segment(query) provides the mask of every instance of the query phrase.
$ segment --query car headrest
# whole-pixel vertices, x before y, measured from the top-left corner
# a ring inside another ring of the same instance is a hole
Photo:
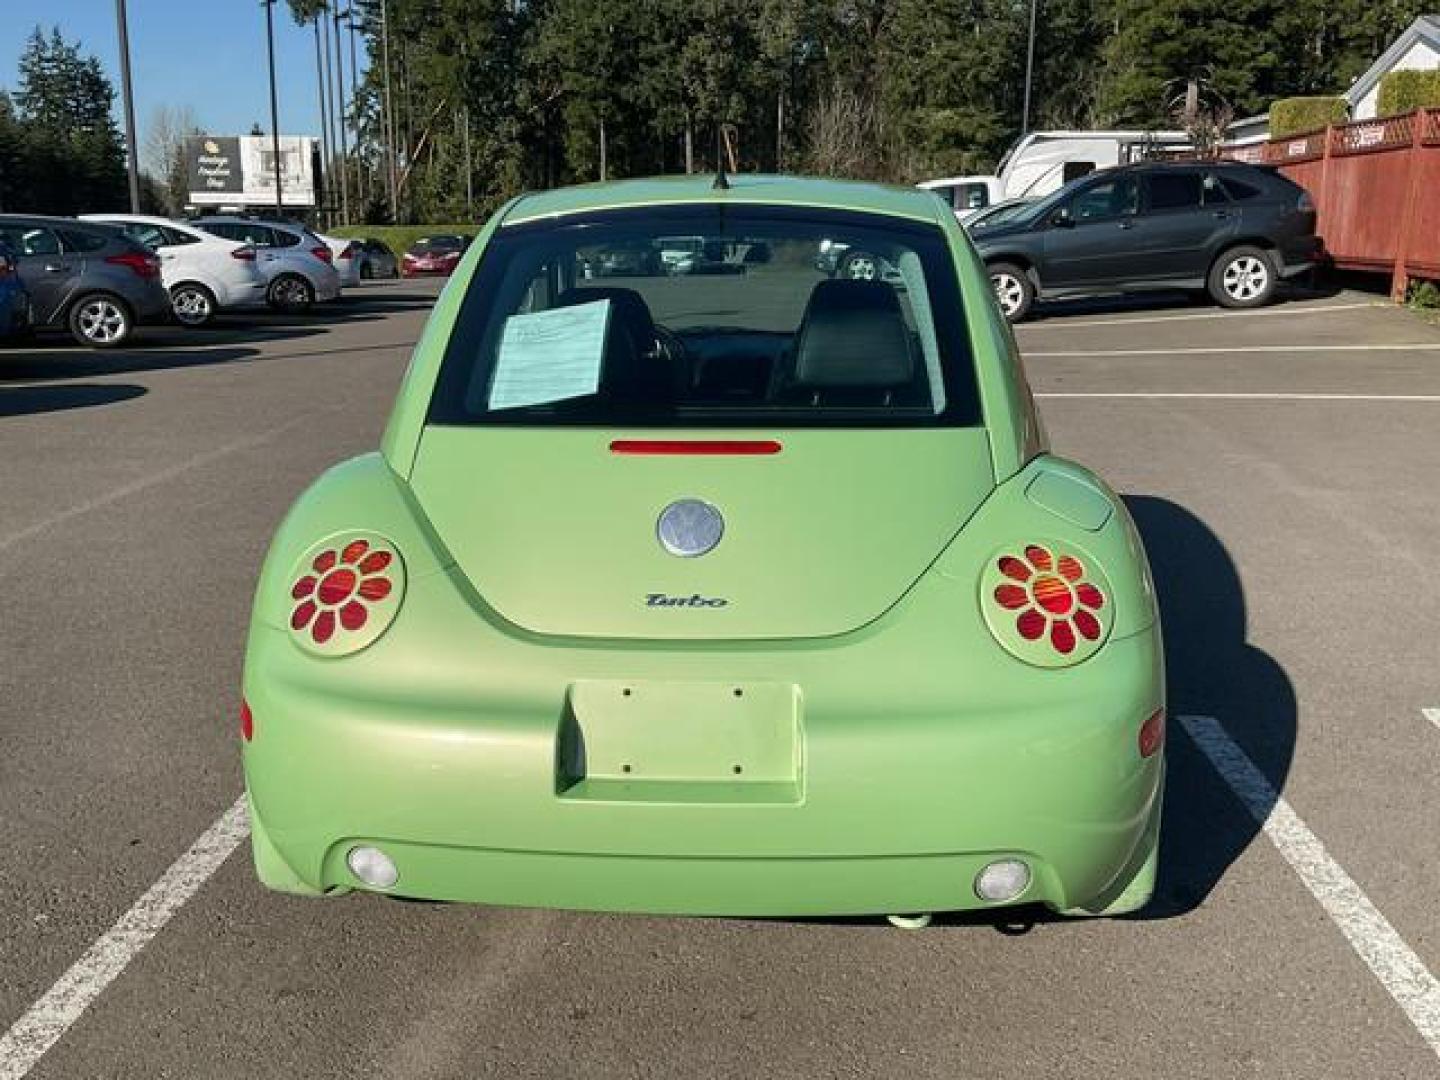
[[[607,299],[611,301],[611,323],[619,323],[630,336],[637,351],[641,353],[647,352],[653,345],[656,336],[653,316],[644,299],[636,290],[613,286],[573,287],[562,293],[555,302],[555,307],[570,307]]]
[[[894,287],[882,282],[839,279],[820,282],[811,293],[797,336],[790,379],[793,385],[816,390],[848,388],[897,388],[911,383],[916,369],[911,340]]]
[[[621,286],[573,287],[557,297],[554,307],[576,306],[608,299],[611,305],[601,380],[601,392],[629,402],[642,401],[652,403],[668,400],[673,394],[670,369],[655,355],[656,329],[650,309],[638,292]]]

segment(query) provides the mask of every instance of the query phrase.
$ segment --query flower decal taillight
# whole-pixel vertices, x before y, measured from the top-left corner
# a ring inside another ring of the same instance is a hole
[[[372,534],[341,536],[318,544],[303,556],[291,580],[289,625],[294,641],[308,651],[326,656],[337,656],[355,652],[373,642],[384,632],[398,611],[405,587],[404,565],[396,548],[388,542]]]
[[[997,641],[1018,658],[1038,666],[1061,667],[1077,663],[1096,653],[1108,635],[1114,618],[1109,584],[1091,558],[1055,543],[1034,542],[995,554],[982,574],[980,601],[986,622]]]

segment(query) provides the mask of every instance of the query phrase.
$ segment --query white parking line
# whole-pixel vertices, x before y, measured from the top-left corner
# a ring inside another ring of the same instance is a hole
[[[1440,708],[1422,708],[1422,714],[1433,724],[1440,730]]]
[[[1199,347],[1135,349],[1108,349],[1045,351],[1021,350],[1025,358],[1066,358],[1191,355],[1266,353],[1333,353],[1397,351],[1404,352],[1416,351],[1421,352],[1440,351],[1440,342],[1406,344],[1391,343],[1371,344],[1305,345],[1261,345],[1218,347]]]
[[[1074,327],[1125,325],[1209,319],[1237,319],[1281,315],[1288,316],[1351,310],[1381,306],[1376,301],[1304,307],[1283,306],[1262,311],[1193,313],[1189,314],[1106,319],[1077,320],[1069,318],[1057,317],[1052,321],[1041,321],[1023,324],[1025,331],[1043,329],[1068,329]]]
[[[1179,721],[1366,964],[1403,1011],[1433,1052],[1440,1056],[1440,983],[1311,831],[1216,719],[1203,716],[1180,716]]]
[[[1034,394],[1035,398],[1064,399],[1169,399],[1225,400],[1350,402],[1355,401],[1380,402],[1410,402],[1429,403],[1440,402],[1440,394],[1361,394],[1282,392],[1039,392]]]
[[[0,1080],[22,1080],[106,988],[249,835],[249,819],[246,798],[242,795],[161,877],[0,1039]]]

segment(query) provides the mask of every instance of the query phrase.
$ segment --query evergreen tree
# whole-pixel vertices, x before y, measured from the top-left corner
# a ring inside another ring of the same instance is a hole
[[[19,171],[24,179],[24,188],[19,193],[17,209],[62,214],[123,209],[128,203],[124,145],[112,115],[115,93],[96,58],[82,56],[77,45],[67,42],[56,28],[48,38],[36,27],[21,58],[18,87],[14,95],[19,133]]]

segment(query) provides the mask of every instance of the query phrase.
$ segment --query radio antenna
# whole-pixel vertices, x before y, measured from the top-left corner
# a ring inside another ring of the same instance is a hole
[[[713,190],[728,190],[731,186],[725,170],[725,157],[724,122],[717,122],[716,129],[716,175],[712,186]]]

